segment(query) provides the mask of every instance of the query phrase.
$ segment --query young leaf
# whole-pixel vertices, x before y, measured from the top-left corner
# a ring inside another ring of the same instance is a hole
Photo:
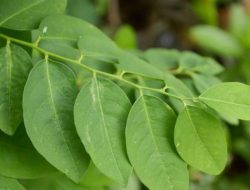
[[[202,94],[200,95],[199,99],[215,110],[222,114],[234,117],[239,119],[246,120],[250,120],[250,86],[243,84],[235,82],[226,82],[228,83],[223,83],[213,86],[206,91]]]
[[[74,181],[78,182],[88,167],[89,159],[77,135],[74,124],[73,117],[73,108],[76,96],[78,92],[73,72],[69,68],[62,64],[58,63],[54,64],[47,61],[42,61],[37,63],[31,72],[24,90],[23,106],[24,110],[24,119],[27,132],[33,144],[40,154],[44,156],[51,164],[64,173]]]
[[[130,102],[125,94],[117,85],[110,81],[93,77],[93,79],[85,84],[82,88],[77,98],[74,111],[75,120],[77,131],[87,151],[90,155],[94,163],[99,170],[107,176],[119,183],[125,186],[131,173],[131,167],[126,155],[125,144],[125,135],[124,137],[125,129],[126,119],[131,106]]]
[[[197,107],[191,106],[186,106],[179,116],[178,116],[175,128],[174,137],[175,145],[180,156],[190,165],[204,172],[211,174],[219,174],[224,168],[226,164],[227,158],[227,147],[225,135],[220,121],[213,115],[209,112]]]
[[[2,27],[17,30],[25,30],[36,29],[38,26],[40,21],[46,16],[50,14],[61,13],[63,13],[66,7],[67,1],[68,0],[10,0],[12,1],[6,0],[1,0],[0,13],[1,11],[0,18],[0,27]]]
[[[23,91],[29,72],[32,67],[31,59],[27,52],[20,47],[12,44],[7,44],[6,47],[0,49],[0,109],[0,129],[4,132],[9,135],[13,135],[16,129],[22,121],[22,97]]]
[[[22,123],[13,137],[11,137],[0,133],[0,174],[9,177],[23,179],[31,179],[41,177],[48,174],[56,171],[52,166],[48,164],[42,156],[35,150],[26,134],[25,129]]]
[[[212,26],[200,25],[201,26],[196,26],[191,29],[191,35],[194,40],[201,46],[204,48],[220,55],[231,56],[236,56],[234,57],[240,56],[243,52],[242,48],[238,41],[229,34],[218,28]]]
[[[3,190],[25,190],[25,188],[15,179],[9,178],[2,176],[0,176],[0,189]]]
[[[188,174],[186,165],[179,157],[176,152],[174,145],[173,134],[176,117],[172,109],[159,99],[155,97],[143,95],[139,98],[132,107],[128,117],[126,132],[126,141],[129,158],[139,178],[149,189],[160,190],[164,189],[168,190],[188,190]]]

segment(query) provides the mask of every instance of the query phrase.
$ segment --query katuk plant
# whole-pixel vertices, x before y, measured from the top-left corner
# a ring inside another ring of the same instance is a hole
[[[57,188],[72,189],[102,189],[116,183],[125,188],[133,170],[140,181],[151,190],[184,190],[189,189],[188,165],[213,176],[222,172],[227,162],[227,142],[225,132],[225,122],[237,123],[238,119],[250,120],[250,87],[244,84],[233,82],[223,83],[215,76],[224,69],[212,59],[189,52],[180,52],[172,50],[154,49],[135,55],[120,49],[97,28],[86,22],[63,14],[67,0],[2,0],[0,8],[0,81],[0,153],[0,186],[10,189],[53,189]],[[182,78],[190,80],[188,84],[183,82]]]

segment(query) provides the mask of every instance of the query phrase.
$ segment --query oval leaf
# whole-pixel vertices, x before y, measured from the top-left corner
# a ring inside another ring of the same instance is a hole
[[[20,47],[15,45],[11,45],[7,44],[8,45],[0,50],[0,110],[0,129],[4,132],[9,135],[13,135],[16,129],[22,121],[22,99],[23,91],[29,72],[32,67],[31,59],[27,52]]]
[[[76,127],[79,135],[87,151],[90,155],[97,168],[106,175],[121,184],[125,186],[131,173],[131,167],[126,156],[125,143],[125,135],[124,137],[125,129],[126,119],[131,106],[130,102],[125,94],[117,85],[110,81],[93,77],[94,78],[83,86],[77,98],[74,111]]]
[[[126,132],[126,141],[129,158],[138,176],[141,180],[148,188],[156,190],[162,190],[163,188],[167,190],[188,190],[188,173],[186,164],[181,160],[176,152],[174,145],[173,134],[176,117],[172,109],[159,99],[155,97],[143,95],[145,96],[140,97],[132,107],[128,117]]]
[[[214,116],[208,112],[199,108],[191,106],[186,106],[179,116],[178,116],[175,128],[175,144],[178,152],[185,162],[186,162],[190,165],[204,172],[211,174],[219,174],[224,168],[226,164],[227,158],[227,147],[225,135],[221,124],[219,120]]]
[[[222,83],[214,86],[210,88],[202,94],[200,95],[199,99],[215,110],[222,114],[234,117],[239,119],[246,120],[250,120],[250,86],[243,84],[235,82],[230,82],[226,83]]]
[[[23,123],[18,129],[14,136],[12,137],[0,133],[0,174],[9,177],[23,179],[31,179],[41,177],[46,175],[49,173],[56,171],[52,166],[48,164],[42,156],[35,150],[26,134],[24,126],[23,127]]]
[[[10,0],[12,1],[6,0],[1,0],[0,13],[1,11],[0,18],[0,26],[6,28],[17,30],[23,30],[36,29],[38,26],[41,20],[46,16],[50,14],[63,13],[66,7],[67,1],[68,0]]]
[[[25,87],[23,103],[24,111],[24,119],[27,133],[38,152],[44,156],[51,164],[64,173],[74,181],[79,181],[88,166],[89,160],[81,143],[76,132],[73,119],[73,108],[75,99],[78,92],[73,72],[63,64],[53,64],[46,61],[42,61],[35,66],[31,72]]]

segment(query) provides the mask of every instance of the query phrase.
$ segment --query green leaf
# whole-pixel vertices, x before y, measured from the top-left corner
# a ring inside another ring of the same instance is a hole
[[[3,190],[25,190],[25,188],[15,179],[8,178],[3,176],[0,176],[0,189]]]
[[[180,54],[178,51],[174,50],[169,50],[157,48],[153,48],[148,50],[144,53],[144,57],[150,64],[154,65],[163,71],[167,71],[170,69],[177,68]]]
[[[39,27],[39,37],[37,37],[39,47],[43,48],[48,51],[52,51],[52,52],[71,59],[79,60],[82,53],[86,56],[86,55],[98,58],[105,58],[105,56],[97,54],[99,50],[102,51],[103,46],[99,47],[100,42],[105,46],[104,52],[106,48],[111,49],[114,44],[109,38],[104,35],[101,31],[91,24],[79,19],[69,16],[57,14],[58,15],[54,15],[48,16],[44,18]],[[82,52],[78,48],[78,40],[82,41],[81,38],[84,38],[85,42],[89,45],[85,46],[85,44],[79,45]],[[106,56],[114,58],[110,54]],[[72,31],[72,26],[75,28]],[[99,39],[99,44],[97,43]],[[92,43],[92,39],[94,40]],[[94,49],[97,48],[97,50]]]
[[[80,50],[83,54],[84,55],[91,58],[107,62],[108,63],[118,63],[118,58],[120,53],[120,49],[110,40],[105,40],[101,37],[91,34],[87,34],[79,38],[78,45],[78,46]]]
[[[41,20],[46,16],[50,14],[61,13],[63,13],[66,7],[67,1],[65,0],[10,0],[12,1],[6,0],[1,0],[0,15],[0,26],[6,28],[8,28],[16,30],[25,30],[36,29],[38,26]]]
[[[231,33],[237,38],[243,42],[244,42],[245,34],[247,35],[246,32],[247,27],[248,23],[248,16],[244,6],[239,4],[233,4],[230,6],[229,19],[229,29],[230,33]]]
[[[31,59],[27,52],[20,47],[12,44],[7,44],[6,47],[0,49],[0,109],[0,129],[4,132],[9,135],[13,135],[16,129],[22,121],[22,97],[23,91],[29,72],[32,67]]]
[[[67,11],[66,10],[67,14],[68,14],[73,16],[87,21],[93,24],[98,25],[99,21],[100,23],[101,16],[98,15],[98,12],[96,2],[90,1],[92,0],[68,0]]]
[[[174,136],[175,142],[176,147],[179,154],[182,158],[187,163],[195,168],[207,173],[215,175],[220,173],[224,168],[226,164],[227,158],[227,145],[224,131],[220,122],[217,117],[216,117],[209,112],[197,107],[191,106],[186,106],[182,112],[178,116],[175,128]]]
[[[191,4],[193,10],[198,17],[198,19],[205,23],[209,24],[210,25],[217,25],[218,21],[219,13],[217,7],[217,0],[205,0],[207,1],[194,0]]]
[[[4,134],[0,133],[0,174],[6,176],[14,178],[25,179],[31,179],[41,177],[48,174],[56,171],[52,166],[48,164],[42,156],[35,150],[26,134],[24,126],[25,125],[21,125],[13,137],[10,137]]]
[[[250,120],[250,86],[243,84],[235,82],[226,82],[228,83],[223,83],[213,86],[206,91],[202,94],[200,95],[199,99],[215,110],[222,114],[236,118],[244,120]]]
[[[132,26],[128,25],[123,25],[119,27],[115,34],[114,39],[114,40],[118,46],[119,47],[123,49],[136,49],[138,45],[137,44],[137,38],[136,33]]]
[[[111,179],[106,176],[97,169],[93,162],[91,162],[80,184],[86,186],[86,187],[95,188],[107,186],[114,183]]]
[[[205,49],[213,52],[220,55],[228,56],[232,56],[236,57],[240,56],[243,52],[242,48],[238,41],[229,34],[222,30],[218,28],[212,26],[200,25],[201,26],[196,26],[192,28],[190,32],[192,37],[198,44],[199,45]]]
[[[93,77],[93,79],[85,84],[82,88],[76,100],[74,112],[75,120],[77,131],[87,151],[90,155],[94,163],[99,170],[107,176],[116,181],[121,185],[125,186],[131,173],[131,167],[126,156],[125,143],[125,136],[124,138],[126,119],[131,106],[131,105],[126,95],[117,85],[110,81]]]
[[[193,94],[186,84],[182,81],[170,73],[167,73],[165,78],[165,82],[167,85],[167,92],[172,94],[175,95],[179,96],[181,98],[192,98],[193,96]],[[177,111],[181,111],[182,110],[184,105],[183,104],[180,100],[178,100],[175,98],[169,97],[170,101],[174,106]],[[185,102],[189,100],[184,100]]]
[[[191,71],[209,75],[214,75],[219,73],[223,71],[223,67],[216,62],[216,61],[211,58],[206,57],[202,57],[194,53],[190,52],[185,52],[181,54],[179,62],[180,69],[188,71]]]
[[[144,95],[139,98],[132,107],[128,117],[126,132],[126,141],[129,158],[139,178],[149,189],[160,190],[164,189],[169,190],[188,190],[188,174],[186,165],[179,157],[176,152],[174,145],[173,134],[176,117],[172,109],[158,98]]]
[[[80,19],[73,17],[65,15],[59,14],[55,14],[57,15],[51,15],[44,18],[39,26],[40,35],[41,39],[48,39],[46,40],[52,39],[56,39],[60,41],[65,41],[72,44],[72,42],[76,42],[79,38],[84,36],[87,35],[93,35],[97,37],[108,40],[110,39],[106,36],[98,29],[93,25]],[[74,26],[73,30],[72,26]]]
[[[77,49],[69,46],[68,44],[63,41],[51,39],[44,39],[40,41],[39,46],[40,48],[44,49],[49,52],[57,54],[62,56],[68,58],[75,60],[79,60],[81,56],[81,52]]]
[[[209,75],[192,74],[192,78],[195,86],[197,90],[201,93],[202,93],[212,86],[217,84],[222,82],[221,81],[221,80],[216,77]]]
[[[21,180],[21,182],[27,189],[28,190],[92,190],[92,189],[82,186],[73,182],[65,176],[60,173],[55,173],[55,174],[44,177],[39,179],[33,180]]]
[[[154,79],[164,80],[164,72],[163,72],[159,69],[151,65],[147,62],[132,54],[128,52],[123,51],[118,55],[119,57],[119,64],[116,65],[117,68],[128,73],[131,73],[143,76]]]
[[[126,188],[123,188],[117,185],[113,185],[109,186],[109,190],[141,190],[141,185],[138,179],[135,175],[131,175],[127,186]]]
[[[64,65],[59,63],[50,63],[46,61],[42,61],[37,63],[31,72],[24,90],[23,106],[24,110],[24,119],[27,132],[33,144],[40,154],[44,156],[51,164],[64,173],[74,181],[79,182],[81,178],[88,166],[89,159],[77,135],[74,124],[73,117],[73,108],[76,96],[78,92],[74,75],[70,69]]]

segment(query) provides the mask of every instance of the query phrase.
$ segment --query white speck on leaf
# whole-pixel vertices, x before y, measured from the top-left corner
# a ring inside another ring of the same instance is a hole
[[[42,33],[45,34],[47,32],[48,28],[46,25],[43,29]]]
[[[179,141],[176,145],[176,147],[179,147],[180,145]]]

